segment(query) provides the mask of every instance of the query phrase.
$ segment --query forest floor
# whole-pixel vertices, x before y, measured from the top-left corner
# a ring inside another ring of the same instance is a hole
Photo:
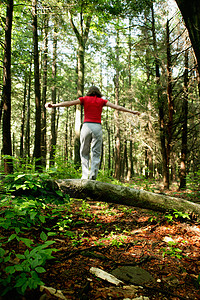
[[[52,247],[58,250],[53,254],[54,259],[47,261],[45,265],[46,272],[39,275],[45,285],[43,291],[38,289],[29,291],[22,297],[10,294],[0,299],[35,299],[90,299],[94,300],[113,299],[164,299],[168,300],[189,299],[193,300],[200,299],[200,223],[193,215],[190,219],[185,214],[175,213],[162,213],[134,207],[100,202],[71,199],[71,201],[58,210],[60,214],[56,214],[57,205],[48,203],[48,214],[52,214],[54,218],[47,218],[43,228],[34,226],[23,236],[32,239],[36,242],[40,242],[41,230],[47,233],[49,228],[57,234],[48,238],[54,241]],[[124,266],[138,267],[148,272],[152,276],[150,281],[134,284],[134,280],[128,275],[124,284],[117,286],[102,279],[91,273],[91,268],[98,268],[111,274],[113,270]],[[15,249],[16,240],[11,240],[5,247]],[[193,192],[193,201],[199,202],[199,191]],[[0,229],[1,236],[9,236],[12,232]],[[59,295],[54,295],[49,287],[60,290]],[[180,193],[173,190],[167,194],[179,197]],[[20,243],[17,250],[23,253],[24,243]],[[190,192],[181,193],[182,198],[188,199]]]

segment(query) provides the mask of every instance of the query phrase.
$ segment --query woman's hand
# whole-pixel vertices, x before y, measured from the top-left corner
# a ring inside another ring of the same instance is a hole
[[[45,106],[45,108],[52,108],[53,107],[52,103],[46,103]]]
[[[140,114],[140,112],[135,112],[135,114],[139,116]]]

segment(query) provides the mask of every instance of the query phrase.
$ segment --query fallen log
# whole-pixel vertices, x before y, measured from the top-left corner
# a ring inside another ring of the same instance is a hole
[[[62,179],[54,181],[54,188],[58,188],[65,194],[67,194],[71,197],[79,199],[83,199],[99,201],[119,204],[126,205],[159,211],[163,212],[175,210],[191,214],[194,214],[199,217],[200,215],[200,205],[180,198],[177,198],[145,191],[117,185],[90,180],[72,179]]]

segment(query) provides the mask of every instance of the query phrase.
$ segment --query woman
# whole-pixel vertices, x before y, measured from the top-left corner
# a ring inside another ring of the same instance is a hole
[[[47,108],[62,107],[67,107],[80,104],[84,106],[84,122],[81,130],[80,141],[81,144],[80,149],[80,153],[82,168],[82,179],[88,179],[96,180],[99,168],[101,154],[102,142],[102,131],[101,120],[102,110],[103,106],[107,106],[120,111],[127,112],[138,115],[141,114],[137,111],[133,111],[124,107],[114,104],[108,101],[109,100],[102,99],[102,95],[100,91],[96,86],[92,86],[89,90],[86,96],[78,98],[77,100],[72,101],[68,101],[56,104],[47,103],[45,106]],[[89,170],[90,145],[91,147],[91,169],[89,173]]]

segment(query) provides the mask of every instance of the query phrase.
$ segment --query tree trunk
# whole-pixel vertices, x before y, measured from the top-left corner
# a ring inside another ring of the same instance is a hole
[[[67,110],[66,115],[66,120],[65,135],[65,149],[64,147],[65,151],[65,159],[68,160],[69,156],[68,141],[69,139],[70,141],[69,132],[69,113]]]
[[[168,109],[169,117],[167,128],[168,129],[167,148],[167,168],[168,178],[169,178],[170,158],[171,147],[173,131],[173,121],[174,105],[172,93],[172,72],[171,53],[170,46],[169,27],[169,21],[167,21],[167,29],[166,27],[167,33],[167,76],[168,80],[167,87]]]
[[[117,180],[120,180],[121,174],[121,140],[120,131],[119,116],[119,112],[117,109],[114,113],[115,122],[116,126],[115,147],[115,175],[114,175]],[[114,80],[115,90],[115,104],[118,105],[119,105],[119,29],[117,28],[116,47],[116,64],[117,64],[116,68],[116,72]]]
[[[181,189],[185,189],[186,187],[186,167],[188,147],[187,146],[187,132],[188,112],[188,52],[186,49],[185,56],[185,64],[184,83],[184,94],[182,110],[182,116],[183,120],[182,129],[182,136],[181,155],[181,159],[180,178],[180,184],[179,188]]]
[[[74,162],[77,167],[79,167],[81,163],[80,154],[80,131],[82,120],[82,106],[76,106],[75,125],[75,132],[74,151]],[[78,51],[78,55],[77,64],[78,62],[77,70],[78,74],[77,89],[77,96],[78,98],[84,95],[84,63],[85,47],[81,40],[79,43]]]
[[[167,155],[165,137],[165,131],[164,110],[164,97],[161,93],[160,80],[160,71],[158,55],[157,44],[155,28],[155,22],[154,13],[153,2],[151,7],[152,15],[152,29],[153,43],[155,59],[155,69],[156,75],[157,95],[157,99],[159,114],[159,120],[160,140],[161,147],[162,161],[162,166],[163,184],[165,189],[169,189],[169,175],[167,167]]]
[[[53,182],[54,188],[60,189],[64,194],[68,194],[69,196],[74,198],[91,200],[96,201],[100,201],[125,205],[127,205],[164,212],[169,211],[173,211],[175,210],[189,213],[193,213],[200,216],[200,205],[180,198],[176,198],[154,193],[149,192],[142,190],[138,190],[130,188],[91,180],[69,179],[61,179]]]
[[[25,70],[25,74],[24,91],[24,98],[22,110],[21,125],[20,143],[20,157],[23,158],[24,154],[24,135],[25,119],[25,113],[26,105],[27,89],[27,74]]]
[[[78,42],[78,51],[77,53],[78,69],[77,94],[78,98],[84,95],[84,65],[85,47],[88,39],[91,20],[93,16],[87,16],[86,18],[85,31],[83,27],[84,23],[83,15],[81,10],[80,17],[80,33],[74,23],[72,16],[72,14],[70,14],[70,20],[71,26],[77,38]],[[74,152],[74,162],[77,167],[79,167],[81,162],[80,155],[80,132],[82,117],[81,106],[76,106],[75,128]]]
[[[200,50],[199,52],[200,46],[200,33],[199,35],[200,29],[200,9],[199,0],[190,0],[192,1],[184,0],[176,0],[178,6],[181,12],[187,28],[189,33],[190,38],[196,57],[198,64],[198,69],[200,74]]]
[[[3,93],[2,91],[3,107],[4,111],[3,116],[3,155],[7,155],[10,156],[10,157],[4,158],[4,171],[7,175],[13,172],[13,162],[11,157],[12,156],[11,130],[11,36],[12,30],[13,8],[13,0],[8,0],[7,3],[6,24],[5,25],[5,41],[4,50],[3,73]]]
[[[134,141],[130,140],[129,147],[129,157],[128,155],[129,160],[128,167],[127,180],[129,181],[134,175],[133,160],[133,142]]]
[[[131,31],[131,27],[132,21],[129,17],[129,27],[128,44],[128,50],[129,48],[128,55],[128,80],[129,92],[132,93],[131,89],[132,81],[131,63],[132,59],[132,46]],[[134,175],[133,162],[133,142],[131,138],[130,141],[129,152],[128,154],[127,152],[128,160],[127,177],[128,182]],[[133,132],[133,128],[131,125],[129,129],[130,133],[130,136],[134,136]],[[131,104],[131,110],[132,108],[132,102]],[[128,150],[126,151],[128,152]]]
[[[53,53],[52,72],[52,79],[53,83],[52,90],[52,103],[56,104],[56,79],[57,67],[56,63],[57,57],[57,28],[56,24],[54,24],[54,28],[53,47]],[[51,167],[54,166],[55,162],[54,157],[55,159],[56,143],[56,111],[54,108],[51,112],[51,133],[50,152],[50,165]]]
[[[41,123],[41,150],[42,164],[45,168],[46,164],[47,146],[46,127],[46,111],[45,106],[47,94],[47,76],[48,56],[48,16],[49,15],[45,14],[44,19],[44,47],[43,66],[43,78],[42,97],[42,113],[41,118],[42,116]]]
[[[29,76],[28,80],[29,80],[28,90],[27,99],[27,105],[26,122],[25,139],[25,144],[24,155],[29,158],[30,158],[30,103],[31,87],[31,71],[32,61],[30,64]]]
[[[34,148],[34,152],[33,156],[34,156],[36,160],[35,162],[35,166],[37,170],[41,169],[41,103],[40,84],[39,63],[38,39],[37,24],[37,0],[32,0],[32,6],[33,26],[33,35],[34,55],[34,75],[35,83],[34,81],[35,87],[35,103],[36,107],[35,116],[35,135]]]

